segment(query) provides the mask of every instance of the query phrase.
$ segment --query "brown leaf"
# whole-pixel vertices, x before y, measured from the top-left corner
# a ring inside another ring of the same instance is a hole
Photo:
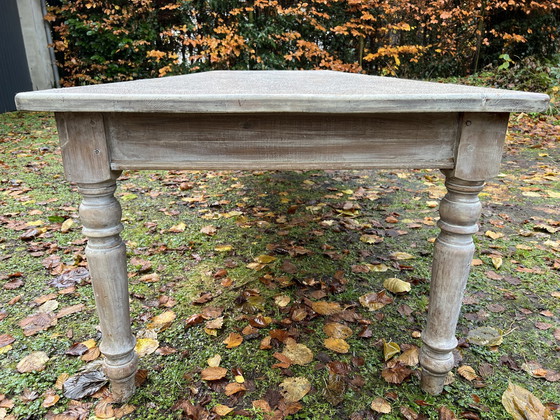
[[[272,366],[273,370],[275,368],[288,369],[292,364],[292,360],[283,354],[277,352],[272,355],[281,362],[273,365]]]
[[[138,278],[138,279],[139,282],[150,283],[160,282],[160,278],[159,274],[155,273],[149,273],[151,274],[146,274]]]
[[[246,386],[240,383],[234,382],[233,383],[229,383],[225,388],[225,394],[228,396],[244,391],[246,391]]]
[[[209,329],[221,329],[223,325],[224,321],[224,317],[218,317],[218,318],[206,322],[205,327]]]
[[[220,367],[210,367],[203,369],[201,372],[201,378],[204,380],[208,381],[212,381],[219,380],[225,377],[227,373],[227,369]]]
[[[234,410],[235,409],[222,404],[217,404],[213,409],[215,413],[219,415],[220,416],[226,416]]]
[[[360,304],[365,307],[372,311],[378,310],[384,307],[384,306],[393,302],[393,299],[384,292],[386,291],[381,291],[376,293],[375,292],[369,293],[360,297],[359,300]]]
[[[59,319],[65,316],[76,313],[81,311],[85,308],[85,304],[78,304],[70,306],[61,309],[55,316]]]
[[[415,366],[419,363],[419,348],[415,346],[412,346],[412,347],[405,351],[399,356],[395,359],[398,362],[400,362],[410,367]]]
[[[4,347],[14,342],[15,340],[15,338],[8,334],[4,334],[0,335],[0,348]]]
[[[200,314],[193,314],[195,315],[191,315],[185,322],[187,328],[188,327],[196,325],[201,323],[205,321],[204,317]]]
[[[382,373],[382,377],[389,383],[400,384],[412,374],[412,371],[402,363],[398,363],[392,367],[383,369]]]
[[[287,260],[284,260],[280,268],[280,270],[284,272],[289,274],[293,274],[297,273],[298,269],[293,263]]]
[[[97,418],[104,419],[109,419],[114,417],[115,413],[111,401],[103,400],[102,400],[96,405],[95,410],[95,415]]]
[[[227,338],[222,343],[226,344],[226,348],[234,348],[240,345],[243,341],[243,336],[237,333],[230,333]]]
[[[54,406],[59,400],[61,398],[53,392],[55,391],[49,390],[51,391],[47,391],[44,399],[42,405],[42,407],[46,408]]]
[[[318,314],[323,315],[333,315],[338,313],[342,311],[342,307],[338,303],[334,302],[320,301],[312,302],[311,305],[312,309]]]
[[[353,333],[352,329],[342,324],[334,322],[330,322],[325,325],[323,329],[325,333],[328,337],[344,339],[349,338]]]
[[[453,412],[445,406],[441,406],[438,411],[438,420],[455,420],[457,419]]]
[[[57,324],[57,320],[56,316],[52,313],[36,313],[36,314],[29,316],[22,320],[18,324],[23,330],[24,336],[30,336],[47,329]]]
[[[324,340],[324,345],[326,348],[335,352],[345,354],[343,353],[348,353],[350,346],[345,340],[336,338],[328,338]]]
[[[208,302],[212,300],[214,297],[211,292],[204,292],[200,294],[200,296],[192,301],[193,304],[198,304],[200,305]]]
[[[45,369],[46,364],[49,360],[48,356],[45,352],[37,351],[30,354],[25,357],[17,364],[17,368],[18,372],[22,373],[33,372],[39,372]]]
[[[325,398],[331,405],[336,406],[341,403],[344,399],[344,395],[347,387],[346,382],[342,376],[329,372],[329,374],[324,392]]]

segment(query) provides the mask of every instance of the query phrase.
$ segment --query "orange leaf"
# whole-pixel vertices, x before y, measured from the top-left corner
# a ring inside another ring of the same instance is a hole
[[[222,343],[226,344],[226,348],[234,348],[240,345],[243,341],[243,336],[237,333],[230,333],[227,338]]]

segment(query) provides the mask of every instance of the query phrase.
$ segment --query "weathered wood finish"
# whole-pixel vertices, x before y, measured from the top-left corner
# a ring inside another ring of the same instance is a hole
[[[66,178],[70,181],[88,183],[108,181],[113,177],[110,167],[110,157],[105,132],[103,117],[102,113],[57,113],[56,118]]]
[[[231,114],[224,115],[128,114],[106,114],[106,121],[112,168],[116,170],[131,169],[262,169],[339,169],[366,168],[453,168],[455,140],[458,135],[459,114],[416,114],[410,115],[392,114],[342,115],[298,114],[259,114],[255,115]]]
[[[440,206],[440,233],[435,245],[428,319],[421,352],[422,388],[432,394],[440,394],[447,374],[453,366],[452,350],[456,347],[455,329],[474,250],[472,235],[476,232],[480,206],[478,195],[485,181],[498,173],[509,112],[545,111],[549,97],[541,94],[451,85],[324,71],[218,71],[165,78],[19,94],[15,97],[19,110],[56,111],[66,176],[78,184],[83,197],[80,214],[89,243],[86,249],[103,335],[101,350],[106,357],[106,370],[112,384],[114,400],[124,401],[133,394],[137,360],[130,326],[125,247],[120,237],[121,208],[114,196],[116,176],[121,169],[317,169],[388,168],[439,168],[445,171],[448,191]]]
[[[112,174],[112,179],[102,183],[89,184],[79,183],[79,192],[84,196],[79,211],[84,234],[88,239],[86,253],[96,301],[102,334],[100,349],[105,357],[105,372],[111,380],[113,398],[117,401],[127,401],[135,391],[134,383],[138,362],[134,351],[135,339],[131,332],[129,308],[128,283],[126,264],[126,248],[119,235],[123,228],[121,222],[121,206],[114,196],[118,172]]]
[[[442,392],[446,376],[454,364],[452,351],[457,345],[455,334],[456,326],[475,248],[471,236],[478,231],[477,221],[481,211],[481,206],[478,196],[483,187],[483,181],[467,181],[452,177],[450,172],[447,173],[446,185],[448,192],[439,205],[440,219],[438,223],[441,232],[435,243],[433,260],[427,325],[422,335],[423,345],[421,349],[422,385],[423,390],[431,394],[438,394]]]
[[[491,179],[498,174],[502,155],[503,146],[507,129],[509,113],[463,113],[459,128],[460,136],[457,146],[455,160],[456,164],[452,175],[465,180],[476,181]]]

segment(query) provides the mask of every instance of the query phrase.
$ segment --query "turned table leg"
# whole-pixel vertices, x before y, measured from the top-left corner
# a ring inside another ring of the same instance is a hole
[[[478,231],[477,221],[482,207],[477,196],[483,187],[483,181],[466,181],[447,175],[446,184],[448,192],[441,202],[439,211],[440,217],[439,225],[441,232],[435,243],[427,324],[422,336],[423,344],[420,357],[420,362],[423,369],[422,376],[422,389],[431,394],[438,394],[442,392],[446,376],[454,364],[452,351],[457,345],[455,333],[464,291],[469,273],[474,250],[472,235]]]
[[[84,198],[80,206],[80,216],[83,226],[83,233],[88,239],[86,251],[102,333],[101,351],[106,358],[105,365],[106,373],[111,382],[113,398],[117,401],[125,401],[131,397],[135,389],[134,381],[138,362],[134,351],[135,339],[131,331],[130,322],[128,284],[125,246],[119,235],[123,228],[121,222],[121,206],[114,196],[116,187],[115,178],[105,182],[88,184],[79,183],[79,191]]]

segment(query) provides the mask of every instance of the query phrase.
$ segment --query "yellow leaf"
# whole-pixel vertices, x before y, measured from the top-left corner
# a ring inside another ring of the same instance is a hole
[[[488,231],[485,232],[485,236],[489,237],[492,239],[498,239],[504,237],[504,234],[500,232],[496,232],[488,230]]]
[[[182,222],[178,224],[171,227],[168,231],[172,233],[180,233],[184,232],[186,228],[186,224]]]
[[[227,252],[232,250],[234,248],[230,245],[219,245],[215,247],[214,250],[218,252]]]
[[[553,420],[553,416],[548,408],[545,407],[537,397],[523,387],[510,383],[502,396],[502,403],[507,412],[512,416],[514,420]]]
[[[328,349],[334,351],[334,352],[344,354],[349,352],[350,346],[345,340],[331,337],[324,340],[324,346]]]
[[[255,261],[262,264],[268,264],[276,260],[276,257],[268,255],[261,255],[253,259],[255,260]]]
[[[80,343],[90,349],[96,346],[96,341],[94,339],[90,339]]]
[[[478,376],[475,371],[472,367],[467,365],[463,365],[458,368],[457,371],[458,374],[469,381],[471,381],[477,378]]]
[[[360,237],[360,241],[366,243],[371,244],[375,244],[379,243],[383,241],[383,238],[379,236],[375,235],[365,234]]]
[[[159,315],[153,317],[151,321],[147,326],[149,329],[153,329],[159,331],[163,331],[169,327],[176,318],[176,314],[172,311],[166,311]]]
[[[497,269],[499,269],[502,265],[503,261],[501,257],[492,257],[491,259],[493,266]]]
[[[365,264],[369,269],[370,271],[375,272],[385,272],[389,270],[389,267],[386,265],[382,263],[378,263],[380,264]]]
[[[218,354],[215,355],[207,360],[207,363],[209,367],[219,367],[220,363],[221,363],[222,357]]]
[[[416,258],[412,255],[408,253],[404,252],[392,252],[394,253],[390,254],[391,257],[396,260],[404,260],[412,259]]]
[[[546,190],[547,195],[551,198],[560,198],[560,192],[551,190]]]
[[[142,357],[155,352],[159,346],[159,341],[155,339],[149,338],[142,338],[137,340],[135,350],[138,355],[138,357]]]
[[[334,302],[320,301],[312,302],[311,306],[313,310],[317,313],[321,315],[333,315],[342,311],[342,307],[338,303]]]
[[[274,298],[275,304],[281,308],[283,308],[287,306],[290,303],[291,299],[289,296],[285,295],[279,295]]]
[[[383,287],[389,291],[396,294],[409,292],[411,289],[411,283],[401,280],[397,278],[388,278],[383,282]]]
[[[287,378],[279,385],[280,391],[286,402],[290,403],[300,401],[311,389],[311,383],[306,378],[302,377],[293,377],[291,378]]]
[[[391,359],[394,356],[400,353],[402,351],[401,350],[398,344],[394,342],[385,342],[384,340],[383,346],[384,360],[387,361]]]
[[[285,356],[294,364],[303,366],[311,362],[314,356],[312,351],[308,347],[303,344],[297,343],[293,338],[288,338],[284,349],[282,353]]]
[[[222,342],[226,344],[226,348],[234,348],[238,346],[243,342],[243,338],[240,334],[236,333],[230,333],[227,338]]]
[[[392,410],[391,405],[384,399],[380,397],[379,397],[375,399],[374,399],[371,404],[371,409],[376,412],[384,414],[389,414]]]
[[[60,230],[63,233],[65,233],[69,231],[73,225],[74,224],[74,220],[72,219],[66,219],[62,224]]]
[[[214,412],[220,416],[225,416],[227,415],[235,409],[233,408],[231,408],[225,405],[219,404],[218,404],[213,408]]]

